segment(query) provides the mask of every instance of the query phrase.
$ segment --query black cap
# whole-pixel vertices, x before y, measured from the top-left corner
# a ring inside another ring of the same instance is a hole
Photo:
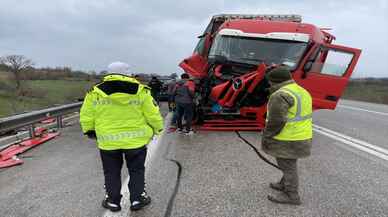
[[[290,71],[288,67],[286,66],[281,66],[277,67],[268,72],[267,75],[266,74],[268,80],[274,83],[280,83],[285,81],[290,80],[292,79]]]

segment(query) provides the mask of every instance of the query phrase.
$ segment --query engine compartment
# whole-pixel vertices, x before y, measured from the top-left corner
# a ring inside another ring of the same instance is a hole
[[[256,122],[265,119],[265,108],[269,94],[268,90],[269,84],[264,74],[270,69],[263,63],[257,66],[242,64],[220,64],[216,61],[210,66],[208,76],[199,80],[197,87],[197,101],[199,106],[197,106],[198,117],[197,122],[202,124],[210,120],[217,120],[252,121]]]

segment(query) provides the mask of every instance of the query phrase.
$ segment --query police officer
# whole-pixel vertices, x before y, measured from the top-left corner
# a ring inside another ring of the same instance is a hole
[[[103,207],[112,211],[120,211],[121,192],[121,170],[124,157],[130,178],[128,185],[130,193],[131,210],[138,210],[151,203],[151,198],[145,193],[145,168],[144,164],[146,158],[147,150],[146,146],[155,134],[160,134],[163,128],[163,121],[157,105],[150,94],[150,90],[135,79],[124,75],[128,70],[128,65],[121,62],[114,62],[108,67],[111,74],[106,75],[101,83],[95,85],[92,89],[86,96],[80,112],[80,120],[83,132],[90,138],[96,138],[101,157],[105,180],[106,196],[102,203]]]
[[[283,175],[279,182],[269,184],[271,188],[279,191],[278,195],[268,195],[268,199],[273,202],[280,203],[299,205],[301,204],[298,187],[297,158],[309,157],[310,153],[312,138],[312,100],[310,94],[303,88],[297,84],[291,77],[289,69],[285,66],[280,66],[271,70],[267,75],[267,77],[271,85],[270,90],[270,96],[267,107],[267,112],[266,125],[262,137],[262,149],[268,154],[275,157],[278,165],[282,171]]]

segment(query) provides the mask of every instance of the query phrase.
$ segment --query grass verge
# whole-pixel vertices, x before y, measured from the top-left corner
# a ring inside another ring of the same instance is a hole
[[[342,97],[342,98],[347,99],[375,103],[384,104],[388,104],[388,79],[376,79],[364,80],[358,79],[360,80],[351,80],[348,85]]]
[[[4,87],[0,89],[0,117],[4,117],[29,111],[40,109],[68,103],[75,102],[79,99],[83,98],[86,92],[90,89],[94,82],[90,81],[57,80],[56,80],[28,80],[23,82],[23,87],[25,90],[25,96],[21,96],[17,97],[12,88],[4,86],[8,84],[4,81],[2,81]]]

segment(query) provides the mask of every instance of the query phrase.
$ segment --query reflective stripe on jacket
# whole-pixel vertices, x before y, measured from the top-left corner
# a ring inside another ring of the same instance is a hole
[[[83,133],[94,130],[96,132],[98,147],[103,150],[132,149],[138,148],[148,144],[154,133],[158,135],[163,128],[163,120],[160,114],[158,105],[154,102],[149,90],[135,79],[121,75],[107,75],[102,82],[94,86],[93,88],[86,96],[80,112],[80,121]]]
[[[281,91],[288,94],[293,98],[295,103],[292,107],[288,109],[287,120],[286,124],[276,136],[272,137],[277,140],[284,141],[298,141],[310,139],[312,138],[312,99],[309,93],[304,89],[295,83],[291,83],[282,87],[270,96],[275,94],[276,92]]]

